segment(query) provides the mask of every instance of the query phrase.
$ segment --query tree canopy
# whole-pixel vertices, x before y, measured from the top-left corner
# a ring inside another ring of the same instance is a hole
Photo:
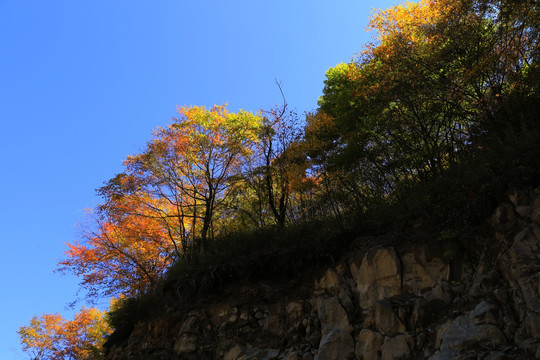
[[[302,118],[286,106],[253,114],[247,111],[229,112],[225,105],[208,108],[200,106],[178,107],[179,116],[169,126],[155,130],[152,139],[141,153],[130,156],[124,161],[124,171],[108,181],[97,191],[103,202],[91,211],[90,223],[79,242],[70,243],[58,270],[81,276],[81,286],[93,295],[136,297],[154,291],[174,263],[196,265],[217,240],[231,233],[275,228],[280,235],[289,224],[319,220],[343,230],[347,214],[365,214],[371,206],[399,201],[402,188],[446,176],[452,170],[486,152],[515,147],[521,140],[534,149],[532,157],[540,158],[539,32],[540,6],[536,0],[501,1],[495,0],[422,0],[406,3],[378,12],[371,19],[368,27],[376,33],[372,41],[348,63],[342,63],[328,69],[318,109]],[[109,329],[103,324],[103,313],[92,309],[84,309],[70,322],[57,315],[35,317],[19,331],[24,349],[36,357],[90,359]]]

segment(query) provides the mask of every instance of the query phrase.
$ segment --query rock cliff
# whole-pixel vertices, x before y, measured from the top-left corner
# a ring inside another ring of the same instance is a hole
[[[489,231],[479,234],[471,233],[440,237],[431,241],[404,234],[402,238],[390,240],[381,238],[357,238],[349,251],[332,265],[315,273],[310,280],[291,277],[290,281],[232,285],[219,296],[185,310],[169,310],[161,315],[137,324],[125,339],[112,344],[107,357],[112,360],[143,359],[307,360],[364,359],[463,359],[540,359],[540,188],[533,190],[515,190],[496,210],[490,220]]]

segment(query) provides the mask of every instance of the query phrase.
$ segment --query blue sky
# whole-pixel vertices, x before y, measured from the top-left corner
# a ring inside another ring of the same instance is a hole
[[[347,61],[371,38],[365,29],[372,7],[387,8],[395,1],[283,1],[188,1],[174,0],[146,1],[0,0],[0,119],[2,140],[0,144],[0,271],[3,281],[0,303],[0,359],[24,359],[16,331],[35,315],[58,312],[69,318],[74,313],[65,306],[76,298],[78,279],[52,273],[66,248],[64,244],[78,238],[78,224],[84,222],[84,210],[100,203],[93,190],[122,170],[122,162],[126,156],[142,150],[153,128],[168,124],[178,105],[213,105],[228,102],[230,111],[241,109],[255,111],[280,103],[281,97],[273,79],[281,81],[288,103],[300,112],[313,110],[322,91],[325,71],[340,62]]]

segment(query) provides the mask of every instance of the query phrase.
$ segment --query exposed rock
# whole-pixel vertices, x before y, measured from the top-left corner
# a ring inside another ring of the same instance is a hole
[[[374,320],[376,328],[384,335],[389,336],[393,336],[397,334],[405,332],[406,328],[400,320],[396,315],[393,310],[391,302],[388,300],[381,300],[377,302],[374,313]]]
[[[348,284],[341,274],[343,271],[338,271],[334,269],[330,268],[325,274],[319,281],[315,283],[315,290],[322,290],[328,294],[339,299],[340,302],[346,310],[352,312],[354,307],[353,303],[351,299],[351,294],[349,293]]]
[[[373,248],[366,253],[362,260],[360,267],[357,267],[355,263],[351,264],[351,272],[355,278],[359,304],[363,308],[367,308],[371,307],[379,300],[400,294],[402,281],[401,270],[401,263],[396,251],[392,248]]]
[[[279,356],[280,351],[275,349],[266,349],[252,348],[245,351],[245,354],[238,358],[237,360],[277,360]]]
[[[385,338],[381,348],[381,359],[386,360],[410,358],[411,354],[411,347],[413,346],[414,342],[413,338],[409,335],[399,335],[395,337],[387,337]]]
[[[403,267],[403,291],[417,294],[421,294],[423,289],[431,288],[440,282],[449,280],[450,270],[450,266],[441,259],[436,256],[428,261],[426,258],[425,248],[417,247],[415,252],[410,252],[402,255],[401,259]]]
[[[333,297],[325,298],[327,297],[317,296],[314,300],[321,326],[322,336],[325,337],[327,333],[335,329],[350,331],[352,330],[347,314],[344,308],[342,307],[337,298]]]
[[[437,322],[441,315],[443,314],[447,307],[447,305],[444,301],[436,299],[428,301],[423,298],[418,298],[413,300],[413,308],[409,318],[408,325],[409,330],[419,330],[423,329],[429,325]]]
[[[486,301],[483,301],[477,305],[474,310],[470,313],[470,317],[472,318],[475,325],[484,325],[486,324],[497,325],[498,321],[497,320],[500,316],[498,309],[495,305],[491,304]]]
[[[239,358],[243,353],[243,352],[242,348],[238,345],[236,345],[230,349],[226,354],[223,359],[224,360],[235,360]]]
[[[492,217],[492,223],[497,230],[505,232],[510,230],[515,227],[517,223],[517,219],[514,212],[514,207],[510,204],[505,203],[499,206]]]
[[[366,329],[362,329],[356,337],[355,353],[357,357],[361,357],[363,359],[378,359],[380,354],[380,350],[384,340],[384,336],[376,332]]]
[[[108,360],[167,360],[176,359],[275,360],[383,359],[478,360],[527,359],[540,358],[540,187],[534,191],[510,193],[509,202],[499,206],[491,218],[495,232],[492,238],[487,238],[466,257],[455,259],[459,251],[445,257],[445,247],[402,239],[403,244],[392,247],[355,247],[355,252],[337,260],[337,265],[324,269],[322,278],[312,277],[300,286],[304,290],[296,292],[289,284],[273,286],[257,284],[240,285],[214,303],[210,300],[183,310],[172,310],[135,325],[124,337],[109,347]],[[458,249],[463,245],[453,244],[447,248]],[[469,234],[460,243],[467,243]]]
[[[353,358],[355,349],[354,346],[354,341],[349,331],[341,329],[333,329],[324,336],[321,341],[318,354],[315,356],[315,360],[327,360],[346,359]]]
[[[515,209],[519,216],[523,218],[525,218],[531,213],[532,209],[530,206],[517,206]]]
[[[302,357],[301,353],[295,350],[294,350],[292,351],[291,351],[284,356],[283,360],[298,360],[302,359]]]
[[[183,354],[195,352],[197,349],[197,339],[194,335],[182,335],[177,341],[174,346],[174,350],[178,355]]]
[[[501,330],[497,327],[493,325],[475,325],[474,321],[471,317],[463,315],[453,320],[447,322],[438,329],[436,345],[439,349],[444,350],[448,349],[458,353],[473,347],[477,347],[487,349],[492,349],[505,344],[506,340]]]
[[[540,226],[540,207],[539,207],[532,211],[532,212],[530,216],[530,219],[537,224],[539,224]]]

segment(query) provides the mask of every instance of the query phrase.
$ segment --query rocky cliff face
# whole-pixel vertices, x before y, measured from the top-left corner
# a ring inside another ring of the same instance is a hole
[[[415,241],[410,238],[387,242],[377,239],[359,239],[348,254],[311,281],[270,284],[262,283],[231,288],[219,298],[187,311],[174,311],[135,326],[128,340],[113,346],[107,359],[220,359],[231,360],[264,359],[303,360],[368,359],[464,359],[540,359],[540,188],[529,191],[515,191],[497,209],[491,219],[493,236],[460,235],[462,244],[471,243],[470,254],[462,254],[467,246],[457,249],[440,239],[436,241]]]

